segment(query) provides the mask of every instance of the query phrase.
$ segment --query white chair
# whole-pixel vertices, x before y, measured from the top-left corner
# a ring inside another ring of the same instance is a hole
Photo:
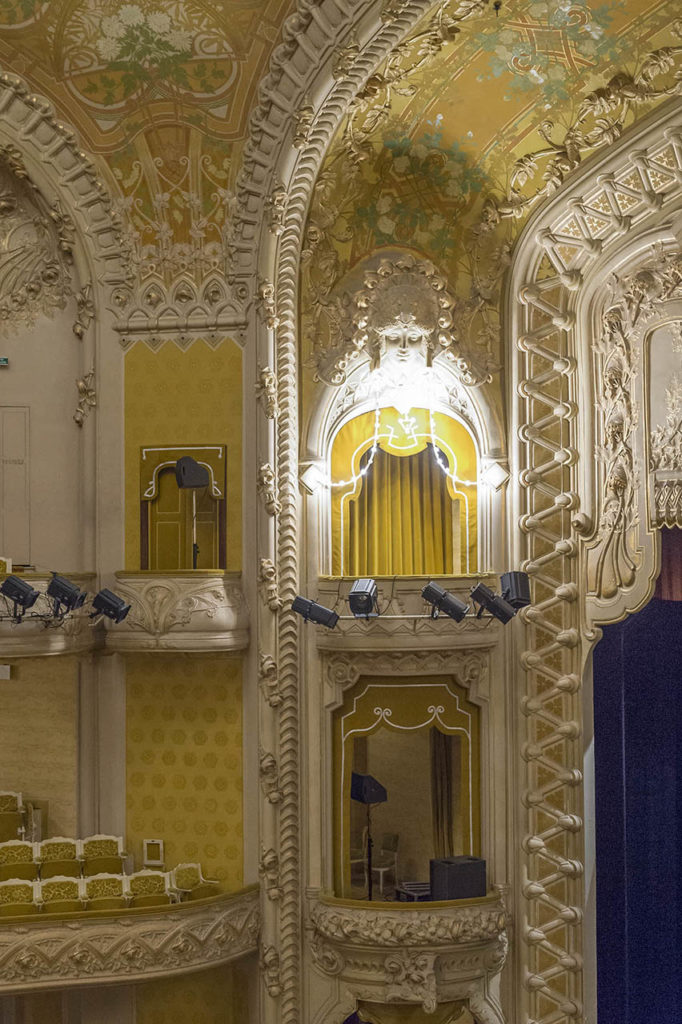
[[[384,834],[382,837],[381,845],[377,855],[373,856],[372,863],[372,873],[379,873],[379,886],[381,895],[384,896],[384,877],[386,873],[392,873],[393,877],[394,885],[397,884],[397,870],[398,846],[399,838],[398,834]]]

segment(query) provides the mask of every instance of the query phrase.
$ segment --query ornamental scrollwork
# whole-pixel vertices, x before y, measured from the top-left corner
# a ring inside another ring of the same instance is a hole
[[[486,218],[492,223],[507,218],[519,218],[544,197],[552,195],[563,183],[567,175],[580,166],[583,156],[603,146],[612,145],[619,139],[636,108],[667,96],[679,94],[682,89],[679,65],[682,45],[659,48],[646,55],[635,74],[619,70],[606,84],[587,95],[580,105],[574,120],[557,139],[554,134],[556,125],[550,120],[545,120],[537,130],[545,145],[520,157],[513,165],[508,193],[504,199],[489,198]],[[682,21],[678,20],[671,26],[678,37],[682,37]]]
[[[263,976],[268,993],[274,998],[281,994],[280,970],[280,958],[278,953],[274,947],[265,945],[261,950],[259,962],[260,969]]]
[[[52,318],[57,310],[63,309],[72,290],[73,247],[75,234],[73,222],[56,200],[50,208],[30,178],[18,149],[11,144],[0,146],[0,331],[6,333],[22,326],[32,326],[40,315]]]
[[[156,915],[128,915],[119,912],[116,916],[73,920],[66,929],[63,923],[33,919],[20,925],[4,924],[0,937],[0,972],[5,993],[26,991],[39,986],[68,987],[74,985],[111,983],[167,973],[172,974],[221,964],[255,952],[261,923],[257,887],[235,895],[218,897],[197,909],[170,910]]]
[[[380,947],[448,946],[494,940],[506,929],[506,913],[501,903],[467,907],[441,913],[416,913],[412,915],[400,912],[385,912],[358,910],[317,903],[312,905],[310,915],[313,928],[323,939],[350,945],[368,945]]]

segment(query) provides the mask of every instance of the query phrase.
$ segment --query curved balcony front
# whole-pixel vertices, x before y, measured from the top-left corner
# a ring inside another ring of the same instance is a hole
[[[101,911],[5,918],[0,923],[0,994],[137,981],[192,971],[227,963],[256,952],[260,920],[258,885],[237,892],[164,907],[125,910],[116,914]]]
[[[241,583],[241,574],[219,572],[212,570],[189,570],[171,572],[153,571],[117,572],[114,589],[132,608],[123,623],[106,628],[106,649],[119,652],[165,650],[181,652],[239,650],[246,649],[249,641],[249,614]]]
[[[318,971],[336,980],[339,997],[339,1014],[346,1012],[353,1001],[362,1000],[379,1003],[420,1004],[426,1013],[434,1013],[439,1003],[465,999],[473,1015],[483,1024],[505,1024],[497,994],[500,972],[504,965],[507,948],[507,914],[500,894],[496,893],[481,898],[444,902],[407,903],[389,902],[364,903],[322,895],[312,900],[309,913],[310,950]]]
[[[5,658],[11,658],[58,654],[74,654],[86,652],[96,647],[100,639],[101,630],[93,626],[86,610],[80,609],[60,620],[49,617],[49,600],[45,595],[47,586],[52,577],[51,573],[22,573],[18,575],[42,595],[32,608],[27,611],[19,622],[3,617],[0,621],[0,648]],[[94,573],[69,573],[65,574],[72,583],[91,594],[97,589],[96,582],[97,578]],[[0,598],[4,603],[2,610],[3,616],[12,614],[12,601]]]

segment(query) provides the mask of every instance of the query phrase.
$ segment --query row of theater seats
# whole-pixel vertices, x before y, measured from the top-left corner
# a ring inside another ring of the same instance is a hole
[[[186,863],[168,872],[146,869],[129,874],[105,872],[87,876],[58,875],[47,878],[13,878],[0,881],[0,917],[34,915],[40,913],[66,913],[82,911],[121,911],[143,907],[161,906],[183,901],[217,895],[219,891],[219,883],[204,878],[199,864]]]
[[[125,853],[121,836],[98,834],[86,838],[54,837],[39,842],[17,839],[0,842],[0,881],[20,878],[30,880],[39,878],[46,879],[57,875],[72,877],[88,876],[103,873],[124,874]]]

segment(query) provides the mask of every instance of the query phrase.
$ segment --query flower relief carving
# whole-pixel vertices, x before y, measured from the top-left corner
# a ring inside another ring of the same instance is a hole
[[[12,331],[21,326],[32,326],[38,316],[52,317],[56,310],[65,308],[67,299],[72,293],[72,277],[74,228],[71,219],[63,211],[57,200],[49,207],[29,176],[18,149],[12,145],[0,146],[0,331]]]
[[[439,354],[450,363],[461,382],[471,387],[491,380],[490,374],[478,368],[472,355],[464,351],[455,334],[455,301],[448,289],[446,280],[431,263],[406,254],[394,259],[382,259],[374,269],[365,271],[362,288],[352,298],[346,293],[319,306],[316,317],[327,317],[326,331],[320,331],[318,336],[328,338],[328,344],[318,346],[312,357],[316,379],[335,386],[344,383],[350,369],[362,357],[369,359],[370,369],[377,372],[385,362],[406,364],[412,355],[418,353],[428,368]]]
[[[243,595],[238,587],[218,588],[212,580],[203,580],[167,579],[160,583],[158,579],[144,584],[141,588],[121,580],[117,584],[117,590],[131,605],[131,611],[126,621],[128,625],[156,636],[162,635],[175,626],[188,626],[195,614],[202,613],[212,620],[220,610],[229,604],[238,609],[243,603]]]

